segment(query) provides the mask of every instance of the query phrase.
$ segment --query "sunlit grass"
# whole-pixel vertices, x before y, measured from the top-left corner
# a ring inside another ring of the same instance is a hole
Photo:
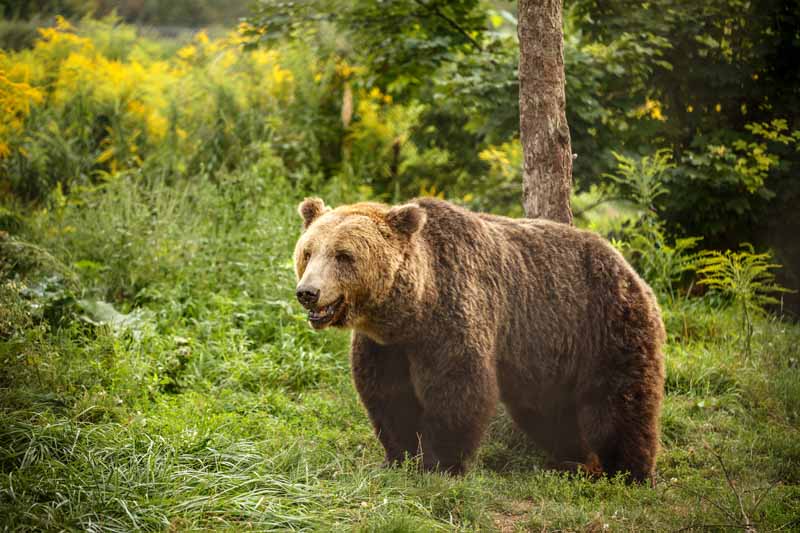
[[[471,471],[463,479],[418,473],[412,463],[392,472],[379,468],[383,455],[349,379],[346,333],[313,334],[293,299],[290,251],[299,229],[292,191],[258,165],[227,179],[174,185],[118,180],[17,220],[18,229],[0,243],[0,419],[0,517],[7,530],[314,530],[410,531],[575,530],[635,531],[738,526],[742,519],[739,505],[714,454],[719,454],[741,492],[745,513],[761,529],[795,527],[800,505],[800,448],[797,351],[800,329],[769,317],[755,321],[752,358],[742,358],[736,312],[698,300],[680,301],[664,311],[671,340],[666,351],[668,378],[656,488],[627,486],[617,481],[569,478],[544,470],[544,459],[500,412]],[[116,328],[94,315],[84,301],[103,301],[136,320]]]

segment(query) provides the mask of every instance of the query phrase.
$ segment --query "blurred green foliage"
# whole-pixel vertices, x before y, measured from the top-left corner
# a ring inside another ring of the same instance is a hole
[[[800,52],[796,31],[800,24],[800,3],[771,0],[714,0],[706,3],[681,0],[653,2],[575,0],[571,4],[571,14],[587,41],[606,47],[632,37],[645,48],[628,63],[648,72],[645,79],[625,72],[622,77],[637,81],[630,86],[639,102],[645,104],[643,116],[634,125],[617,133],[617,147],[643,154],[655,147],[666,146],[674,152],[676,165],[667,184],[671,192],[664,209],[669,225],[717,240],[721,238],[739,242],[775,208],[786,209],[781,199],[798,194],[797,180],[793,178],[798,168],[798,128],[796,111],[800,106],[800,73],[794,60]]]
[[[798,164],[796,109],[800,106],[800,74],[793,60],[800,52],[795,30],[800,24],[800,4],[795,2],[724,0],[698,3],[681,0],[658,2],[572,0],[566,2],[564,31],[569,121],[575,153],[574,177],[579,190],[587,190],[615,166],[614,152],[640,157],[666,147],[676,163],[665,182],[671,193],[664,203],[664,215],[671,233],[705,234],[711,243],[719,244],[748,235],[772,209],[786,209],[783,199],[799,193],[793,174]],[[251,21],[260,31],[252,33],[258,42],[292,38],[314,43],[323,54],[336,53],[367,69],[358,83],[390,92],[401,103],[434,102],[435,109],[421,115],[414,139],[456,157],[465,173],[475,175],[481,167],[474,159],[485,148],[511,147],[517,135],[516,24],[512,6],[496,3],[397,0],[386,2],[362,0],[354,2],[261,3]],[[438,165],[420,170],[436,173],[438,189],[461,197],[468,182],[460,172]],[[478,197],[495,189],[475,182],[471,183]],[[494,197],[489,208],[514,211],[510,205],[498,206]],[[505,180],[505,176],[489,172],[486,181]],[[438,139],[421,132],[438,131]],[[467,144],[472,154],[459,149]]]
[[[191,166],[192,172],[236,163],[238,150],[264,139],[304,187],[328,184],[344,197],[371,196],[393,201],[421,194],[440,194],[478,209],[520,215],[516,20],[512,4],[412,0],[336,2],[318,0],[306,2],[260,2],[242,31],[248,45],[281,53],[280,65],[291,72],[294,81],[283,105],[268,109],[237,106],[236,90],[222,83],[204,90],[216,99],[217,123],[226,125],[222,136],[206,128],[188,133],[209,135]],[[799,44],[793,36],[798,11],[773,1],[718,0],[701,4],[676,0],[663,4],[574,0],[565,4],[565,55],[569,120],[575,153],[574,178],[579,194],[601,184],[616,165],[615,154],[639,158],[663,149],[670,152],[674,165],[665,176],[661,212],[670,235],[704,235],[709,246],[725,246],[751,239],[774,210],[784,210],[800,192],[795,179],[800,135],[793,111],[800,106],[798,74],[786,58],[797,56]],[[104,120],[114,124],[113,114],[90,105],[69,107],[71,128],[43,134],[54,145],[44,149],[48,160],[87,161],[76,155],[103,141]],[[107,59],[146,62],[172,58],[181,45],[140,39],[116,22],[113,32],[130,36],[105,38],[119,53],[97,44]],[[148,2],[130,3],[141,8],[137,15],[119,8],[126,20],[164,24],[195,20],[179,10],[222,9],[214,2],[202,1],[203,9],[189,2],[156,3],[176,14],[156,13]],[[41,196],[58,180],[68,185],[74,173],[92,174],[92,168],[44,178],[36,170],[23,180],[27,198]],[[17,15],[59,9],[74,15],[109,9],[98,4],[45,2]],[[28,142],[43,129],[43,103],[29,114]],[[171,112],[163,111],[171,130],[184,114],[181,100],[171,99]],[[78,31],[96,38],[100,31],[84,24]],[[14,26],[6,25],[9,47],[16,41]],[[142,49],[147,57],[130,57],[130,48]],[[223,51],[203,56],[209,66]],[[69,147],[54,141],[69,138]],[[28,151],[40,161],[41,151]]]

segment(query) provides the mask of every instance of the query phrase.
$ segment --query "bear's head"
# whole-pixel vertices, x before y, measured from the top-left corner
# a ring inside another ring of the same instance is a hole
[[[414,203],[392,207],[375,203],[363,203],[344,206],[331,210],[318,198],[306,198],[297,208],[303,220],[303,232],[296,245],[294,255],[295,269],[298,281],[296,297],[307,310],[310,323],[316,330],[331,326],[357,328],[364,324],[370,311],[383,305],[392,293],[405,263],[418,245],[417,235],[426,222],[426,212]]]

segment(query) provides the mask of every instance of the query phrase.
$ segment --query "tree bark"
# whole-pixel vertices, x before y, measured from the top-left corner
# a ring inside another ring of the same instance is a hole
[[[572,167],[572,155],[570,137],[565,110],[565,81],[563,51],[562,16],[562,0],[519,0],[518,11],[518,32],[520,47],[519,76],[520,134],[524,158],[523,181],[523,205],[527,216],[531,218],[545,218],[569,224],[573,223],[570,202]]]

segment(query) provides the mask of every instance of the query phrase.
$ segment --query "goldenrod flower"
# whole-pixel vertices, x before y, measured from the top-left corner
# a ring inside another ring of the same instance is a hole
[[[655,120],[662,121],[666,121],[666,117],[662,114],[661,104],[659,101],[648,98],[645,103],[634,111],[634,115],[638,118],[641,118],[647,116]]]
[[[207,34],[205,30],[201,30],[194,36],[194,40],[201,44],[202,45],[206,45],[209,43],[209,39]]]
[[[188,45],[178,50],[177,55],[180,58],[187,61],[193,59],[197,54],[197,48],[193,45]]]

